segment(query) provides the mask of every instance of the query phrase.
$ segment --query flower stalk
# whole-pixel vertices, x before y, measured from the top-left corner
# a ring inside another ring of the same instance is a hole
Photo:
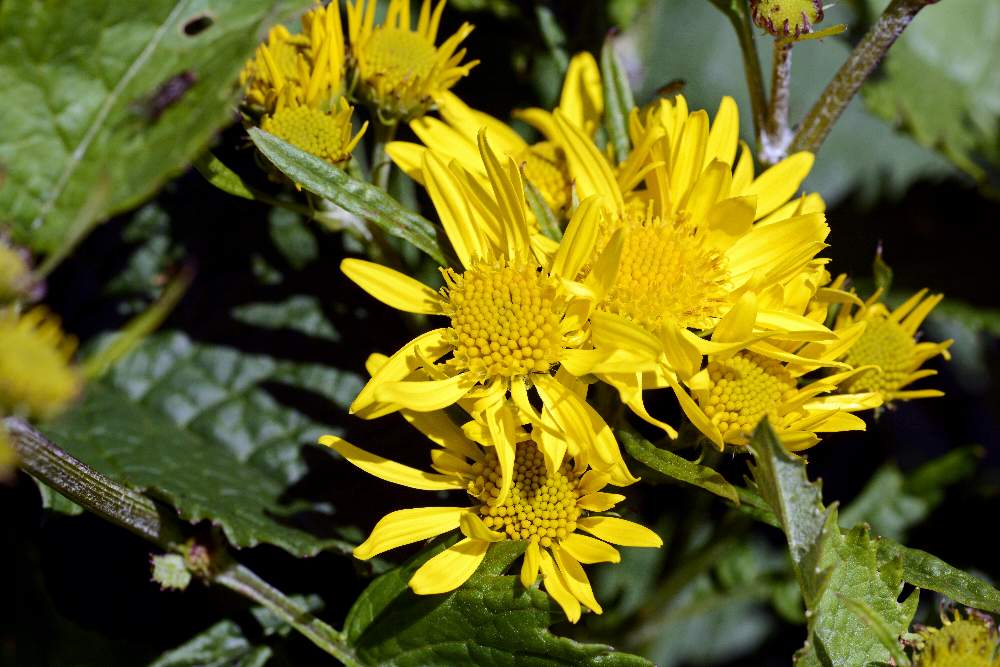
[[[710,0],[730,21],[736,33],[741,51],[748,88],[756,137],[760,140],[764,131],[768,107],[761,64],[758,55],[753,37],[751,18],[747,3],[743,0]]]
[[[938,0],[893,0],[857,46],[825,89],[799,127],[789,147],[789,152],[806,151],[816,153],[840,116],[890,48],[917,14],[924,8]]]
[[[760,158],[766,164],[775,164],[785,158],[788,153],[787,148],[793,136],[789,128],[789,108],[791,73],[791,54],[793,43],[775,40],[773,54],[770,102],[764,128],[760,135]]]

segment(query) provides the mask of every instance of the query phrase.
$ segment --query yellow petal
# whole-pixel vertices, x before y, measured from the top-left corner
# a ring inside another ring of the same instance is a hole
[[[590,289],[594,296],[594,300],[598,302],[602,301],[614,286],[617,276],[625,240],[623,228],[619,228],[614,233],[592,267],[590,272],[585,280],[586,287]]]
[[[559,143],[565,152],[574,181],[581,200],[595,194],[603,196],[605,205],[612,207],[615,212],[624,211],[624,200],[613,171],[605,158],[598,150],[591,139],[564,117],[558,109],[554,114]]]
[[[808,174],[814,162],[814,154],[807,152],[799,152],[788,157],[765,171],[750,184],[744,194],[758,195],[756,218],[762,218],[773,211],[793,197]]]
[[[581,202],[568,224],[563,238],[553,259],[550,275],[575,280],[584,265],[593,257],[599,230],[599,214],[598,197],[592,196]]]
[[[730,165],[734,163],[739,140],[739,115],[737,106],[732,97],[724,96],[721,101],[710,130],[706,151],[705,160],[709,162],[714,159]]]
[[[487,542],[497,542],[505,539],[505,535],[488,528],[479,516],[471,512],[462,515],[460,522],[460,530],[466,537],[477,540]]]
[[[438,411],[432,412],[416,412],[402,409],[401,414],[409,424],[418,430],[434,443],[461,456],[467,457],[473,460],[478,460],[483,457],[481,450],[466,437],[461,428],[458,427],[446,413]]]
[[[572,595],[585,606],[600,615],[603,610],[594,595],[590,582],[579,562],[557,545],[553,545],[552,553],[561,575],[561,579]]]
[[[540,567],[543,577],[543,585],[552,598],[560,605],[570,622],[575,623],[581,618],[581,606],[576,597],[570,592],[557,571],[552,558],[546,550],[540,550]]]
[[[379,264],[358,259],[348,258],[341,261],[341,271],[370,295],[388,305],[402,311],[421,314],[441,314],[441,296],[434,290],[420,282],[399,272]]]
[[[756,293],[748,291],[742,295],[725,316],[719,321],[712,334],[712,341],[722,343],[748,340],[752,337],[757,314],[757,304]]]
[[[707,213],[707,217],[709,224],[709,243],[718,250],[725,251],[752,229],[756,206],[756,197],[734,197],[717,202]]]
[[[435,154],[429,151],[423,157],[422,167],[427,191],[431,198],[442,224],[458,258],[464,267],[468,268],[472,266],[475,260],[488,258],[487,245],[476,226],[472,222],[472,216],[460,185],[447,165]]]
[[[650,547],[662,547],[662,539],[653,531],[637,523],[614,517],[599,517],[595,516],[582,518],[578,522],[578,527],[605,541],[623,546]]]
[[[420,184],[424,184],[424,179],[422,169],[423,157],[427,147],[411,142],[393,141],[386,144],[386,152],[395,164],[412,179]]]
[[[524,259],[531,253],[525,210],[524,188],[520,173],[512,159],[507,159],[514,168],[505,170],[487,141],[485,130],[479,132],[478,139],[479,150],[491,184],[499,210],[500,217],[506,223],[500,227],[504,234],[508,258],[512,260]]]
[[[489,547],[489,542],[466,538],[430,559],[417,570],[409,581],[409,586],[416,594],[425,595],[444,593],[457,589],[472,576],[482,561]]]
[[[379,521],[365,542],[354,549],[354,557],[365,560],[391,549],[437,536],[458,528],[461,515],[470,511],[467,507],[427,507],[399,510],[388,514]]]
[[[732,177],[729,165],[718,161],[712,161],[693,185],[681,202],[681,208],[686,209],[694,220],[699,220],[705,219],[716,203],[728,197],[731,186]]]
[[[516,446],[516,425],[512,412],[508,407],[505,401],[496,401],[492,406],[483,412],[483,417],[487,425],[497,456],[501,472],[501,480],[498,492],[497,503],[504,503],[512,483],[514,469]]]
[[[754,272],[768,274],[776,279],[781,273],[793,270],[797,273],[806,262],[819,251],[829,232],[823,213],[811,213],[763,226],[756,226],[732,245],[727,252],[734,283],[739,284]]]
[[[454,404],[469,392],[476,383],[470,373],[464,373],[442,380],[426,380],[387,382],[380,385],[375,391],[375,399],[380,402],[391,404],[419,412],[426,412],[443,409]]]
[[[663,346],[660,340],[655,336],[623,316],[603,311],[596,311],[591,315],[592,331],[592,338],[596,347],[614,350],[624,350],[651,361],[657,360],[663,352]]]
[[[671,174],[671,192],[681,196],[690,189],[696,178],[700,177],[707,144],[709,122],[707,112],[700,110],[688,115],[676,154],[675,161]]]
[[[368,412],[376,405],[375,394],[383,384],[404,379],[425,363],[432,363],[451,350],[452,346],[446,342],[447,329],[441,328],[430,331],[415,338],[406,344],[383,364],[373,376],[355,399],[350,408],[350,412],[364,418],[370,418]]]
[[[520,578],[522,585],[526,588],[530,588],[536,580],[539,572],[541,556],[538,543],[531,541],[526,548],[520,573]]]
[[[589,125],[595,127],[600,122],[604,108],[601,75],[593,55],[588,52],[580,52],[571,59],[566,72],[558,108],[565,114],[567,120],[579,128],[587,130]]]
[[[436,97],[437,107],[443,118],[452,126],[462,131],[472,142],[480,129],[486,128],[491,144],[502,154],[518,154],[529,146],[518,133],[501,121],[489,115],[471,108],[464,103],[458,96],[446,91]]]
[[[578,500],[578,506],[586,510],[596,512],[602,512],[608,510],[621,501],[625,500],[625,496],[620,494],[614,494],[601,492],[597,492],[582,496]]]
[[[326,434],[319,439],[319,443],[336,451],[352,464],[374,476],[389,482],[421,490],[439,490],[462,489],[466,487],[461,480],[447,476],[429,473],[401,464],[363,450],[338,437]]]
[[[619,551],[607,543],[589,536],[578,533],[572,533],[559,543],[560,547],[581,563],[588,564],[606,562],[619,563],[621,559]]]

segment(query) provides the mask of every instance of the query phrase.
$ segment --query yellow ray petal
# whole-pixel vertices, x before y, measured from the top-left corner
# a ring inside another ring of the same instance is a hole
[[[319,443],[336,451],[348,461],[357,467],[374,476],[389,482],[420,490],[439,490],[462,489],[466,486],[461,480],[447,476],[425,472],[390,460],[361,449],[336,436],[326,435],[319,438]]]
[[[620,494],[615,494],[600,492],[596,492],[582,496],[578,500],[578,506],[586,510],[594,512],[603,512],[608,510],[621,501],[625,500],[625,496]]]
[[[507,250],[507,257],[512,260],[524,259],[531,253],[525,209],[524,187],[519,170],[509,157],[508,161],[514,166],[506,171],[487,141],[485,129],[478,134],[479,150],[494,193],[500,216],[505,224],[501,225]]]
[[[394,404],[419,412],[425,412],[443,409],[455,403],[472,389],[476,382],[470,373],[462,373],[453,377],[441,380],[428,380],[385,382],[375,389],[375,399],[380,402]]]
[[[744,341],[752,338],[757,314],[757,299],[755,293],[749,291],[743,294],[716,326],[712,334],[711,341],[721,343]]]
[[[605,541],[622,546],[651,547],[660,547],[663,543],[661,538],[653,531],[639,524],[626,520],[614,517],[606,517],[595,516],[582,518],[578,522],[578,527]]]
[[[620,553],[613,547],[605,542],[589,536],[578,533],[573,533],[559,542],[560,547],[581,563],[588,564],[605,562],[618,563],[621,559]]]
[[[592,339],[596,347],[614,350],[624,350],[653,362],[657,360],[663,352],[663,345],[659,339],[644,329],[622,316],[602,311],[596,311],[591,315],[592,331]]]
[[[376,402],[375,393],[384,383],[402,380],[425,363],[432,363],[451,350],[452,346],[446,341],[447,329],[439,328],[418,336],[403,346],[384,363],[372,377],[353,402],[349,411],[363,418],[368,418],[368,412]]]
[[[565,115],[567,120],[580,129],[587,130],[600,122],[604,109],[601,75],[593,55],[588,52],[580,52],[572,57],[568,66],[563,84],[560,100],[558,107]]]
[[[739,114],[737,106],[732,97],[724,96],[721,101],[710,130],[705,157],[706,164],[714,159],[729,165],[734,163],[739,140]]]
[[[459,259],[465,268],[470,268],[476,259],[484,259],[490,256],[486,243],[477,227],[472,223],[470,210],[461,189],[450,169],[438,156],[429,151],[424,154],[422,168],[426,187],[448,237]]]
[[[497,542],[505,539],[505,534],[494,531],[488,528],[479,516],[471,512],[462,515],[460,522],[460,530],[466,537],[477,540],[488,542]]]
[[[531,541],[526,548],[520,573],[520,578],[522,585],[526,588],[530,588],[536,580],[539,572],[541,557],[539,546],[537,542]]]
[[[501,121],[489,115],[471,108],[450,92],[444,92],[436,100],[439,112],[451,126],[459,130],[473,143],[480,130],[486,129],[491,143],[501,154],[512,155],[520,153],[528,148],[528,144],[518,133]]]
[[[551,550],[560,572],[562,581],[567,587],[571,594],[585,606],[600,615],[603,610],[594,595],[590,582],[579,562],[557,545],[553,545]]]
[[[341,261],[341,271],[370,295],[388,305],[402,311],[421,314],[438,314],[442,312],[441,297],[437,292],[411,277],[379,264],[358,259],[348,258]]]
[[[756,197],[734,197],[717,202],[707,213],[709,233],[708,241],[713,248],[724,251],[749,232],[753,225],[753,220],[756,207]]]
[[[583,267],[593,256],[599,231],[599,215],[598,196],[592,196],[582,201],[569,222],[563,238],[553,259],[550,274],[570,280],[575,280]]]
[[[444,593],[457,589],[472,576],[482,561],[489,547],[489,542],[466,538],[427,561],[415,572],[409,582],[409,586],[416,594],[425,595]]]
[[[497,456],[501,472],[501,478],[497,498],[498,503],[504,503],[512,484],[516,449],[516,424],[512,412],[508,407],[505,401],[500,400],[495,402],[483,412],[483,417],[487,425]]]
[[[814,162],[814,154],[807,152],[799,152],[790,156],[768,169],[755,179],[746,190],[745,194],[758,195],[756,219],[762,218],[773,211],[793,197],[808,174]]]
[[[458,528],[461,515],[470,511],[465,507],[428,507],[399,510],[388,514],[379,521],[365,542],[354,549],[354,556],[362,560],[366,560],[391,549],[437,536]]]
[[[579,601],[569,590],[561,578],[550,555],[547,550],[541,549],[540,554],[540,567],[543,577],[543,585],[552,598],[560,605],[570,622],[575,623],[581,618],[581,607]]]
[[[394,141],[386,144],[386,152],[395,164],[412,179],[423,185],[424,181],[422,166],[424,154],[428,150],[425,146],[410,142]]]
[[[764,226],[756,226],[732,245],[727,252],[734,283],[740,284],[746,277],[755,272],[774,274],[786,266],[790,257],[803,264],[822,247],[821,245],[830,232],[823,213],[813,213],[798,216]],[[803,248],[814,248],[813,252],[800,260],[795,252]]]
[[[605,205],[611,207],[616,214],[624,211],[624,200],[613,171],[605,158],[589,138],[562,115],[557,109],[554,114],[559,143],[564,150],[581,200],[595,194],[603,196]]]

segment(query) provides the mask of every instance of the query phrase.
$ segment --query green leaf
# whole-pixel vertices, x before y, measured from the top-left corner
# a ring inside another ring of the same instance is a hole
[[[885,465],[875,473],[858,496],[839,514],[842,527],[849,528],[866,521],[878,535],[900,540],[909,528],[924,520],[943,500],[945,488],[973,475],[983,453],[980,447],[963,447],[921,466],[906,478],[894,464]]]
[[[618,431],[618,438],[630,456],[657,472],[676,480],[699,487],[724,498],[736,504],[740,502],[736,488],[726,481],[724,477],[712,468],[695,463],[669,451],[657,448],[652,443],[638,435],[624,431]]]
[[[610,142],[614,147],[616,161],[620,163],[627,158],[631,148],[631,143],[628,131],[628,116],[635,105],[630,85],[615,49],[615,41],[613,37],[607,37],[604,42],[600,57],[600,65],[605,106],[604,124]]]
[[[462,587],[448,594],[419,596],[408,590],[407,581],[421,564],[444,548],[445,543],[427,551],[408,563],[377,578],[357,600],[347,617],[344,633],[360,659],[367,664],[415,666],[434,664],[516,665],[649,665],[648,661],[636,656],[614,652],[610,646],[580,643],[553,635],[546,628],[563,617],[557,605],[543,592],[534,588],[526,591],[515,576],[501,576],[523,552],[525,543],[506,541],[493,545],[476,574]]]
[[[864,602],[851,598],[845,595],[840,595],[840,600],[848,609],[871,628],[876,637],[889,652],[895,664],[900,667],[909,667],[910,662],[902,648],[895,630],[883,618]]]
[[[149,665],[149,667],[263,667],[272,655],[271,649],[265,646],[254,646],[246,639],[238,625],[228,620],[223,620],[176,648],[165,653]]]
[[[873,277],[876,288],[887,292],[890,289],[893,277],[893,272],[890,266],[884,261],[881,244],[880,244],[873,263]]]
[[[298,271],[319,258],[319,246],[311,229],[305,224],[302,216],[294,212],[281,208],[276,207],[271,209],[268,216],[271,240],[292,268]]]
[[[444,255],[437,241],[435,227],[430,221],[403,207],[385,192],[372,185],[353,178],[344,171],[276,137],[253,127],[249,132],[251,139],[264,156],[279,170],[299,186],[338,205],[354,215],[373,222],[390,234],[407,241],[425,252],[440,264],[445,264]]]
[[[216,0],[207,13],[205,3],[194,0],[156,0],[127,3],[78,1],[57,4],[27,0],[7,0],[0,8],[0,86],[8,102],[0,133],[0,160],[8,174],[7,186],[0,191],[0,208],[11,221],[16,239],[41,252],[63,251],[98,221],[135,205],[185,166],[221,126],[230,123],[237,75],[265,28],[275,22],[275,9],[286,6],[306,6],[306,2],[278,0]],[[194,35],[184,31],[189,22],[207,14],[211,24]],[[77,213],[88,206],[93,209],[82,219]]]
[[[984,159],[1000,166],[1000,72],[995,65],[995,54],[1000,52],[1000,11],[994,3],[961,2],[929,7],[920,13],[887,54],[879,77],[868,82],[862,90],[868,107],[875,113],[907,131],[921,144],[939,151],[961,169],[977,179],[983,179],[987,174],[977,162]],[[886,3],[879,0],[868,0],[873,10],[879,11]]]
[[[43,508],[50,511],[71,516],[76,516],[81,514],[85,511],[84,508],[61,494],[36,478],[32,477],[39,492]]]
[[[276,330],[290,330],[320,339],[336,342],[341,341],[341,336],[323,314],[322,306],[316,297],[305,295],[297,295],[278,303],[252,303],[235,307],[232,312],[234,318],[240,321],[260,328]]]
[[[153,335],[111,370],[100,383],[90,385],[82,402],[46,430],[55,442],[105,474],[143,489],[175,506],[182,517],[194,521],[208,519],[221,526],[234,546],[244,547],[267,541],[298,555],[308,555],[332,546],[346,551],[350,547],[336,540],[320,539],[290,526],[280,517],[290,511],[278,501],[287,485],[297,480],[306,470],[299,450],[325,432],[339,432],[279,403],[261,386],[264,382],[285,384],[319,394],[344,410],[360,389],[362,380],[353,374],[318,365],[285,362],[224,347],[194,343],[184,334],[173,332]]]
[[[907,631],[919,600],[916,590],[902,603],[897,601],[903,586],[903,566],[900,558],[879,561],[878,542],[870,537],[867,527],[856,528],[843,535],[838,528],[836,507],[824,508],[819,486],[808,481],[804,460],[787,453],[765,420],[756,429],[750,443],[755,462],[751,469],[762,496],[772,508],[786,535],[793,565],[807,609],[808,641],[796,657],[796,666],[831,665],[853,666],[887,662],[891,654],[870,624],[862,620],[841,600],[846,597],[866,606],[878,620],[880,629],[886,631],[895,639]]]
[[[903,546],[889,539],[885,538],[878,541],[878,556],[880,561],[885,562],[894,559],[901,559],[904,580],[918,587],[938,592],[964,605],[993,613],[1000,614],[1000,591],[986,582],[955,567],[924,551]]]
[[[193,166],[213,185],[226,193],[249,200],[255,200],[256,196],[252,188],[237,174],[212,154],[206,151],[195,161]]]

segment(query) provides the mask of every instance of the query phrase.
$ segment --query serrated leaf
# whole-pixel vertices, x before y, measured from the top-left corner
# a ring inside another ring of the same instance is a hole
[[[301,187],[336,204],[351,213],[378,225],[389,234],[407,241],[425,252],[440,264],[445,264],[445,259],[437,240],[435,226],[425,218],[403,207],[385,192],[375,186],[353,178],[344,171],[276,137],[253,127],[249,132],[251,139],[264,156],[287,177]]]
[[[276,0],[157,0],[124,3],[77,1],[56,4],[29,0],[7,0],[0,8],[0,86],[8,102],[0,129],[0,161],[7,173],[7,184],[0,192],[0,209],[10,218],[16,239],[41,252],[57,251],[76,240],[95,222],[135,205],[183,167],[220,127],[230,122],[237,74],[279,6],[306,6],[307,2]],[[205,14],[212,19],[207,28],[188,35],[186,24]],[[77,214],[88,204],[93,208],[83,220]],[[91,193],[106,187],[106,196],[94,198]]]
[[[988,583],[949,564],[937,557],[924,551],[906,547],[887,538],[878,540],[878,557],[881,563],[898,558],[902,567],[902,575],[905,581],[921,588],[936,591],[964,605],[993,613],[1000,614],[1000,591]]]
[[[627,158],[631,148],[631,143],[628,131],[628,120],[629,114],[635,105],[631,88],[623,67],[615,50],[615,38],[609,37],[604,40],[600,56],[600,66],[605,104],[604,124],[610,143],[614,148],[616,161],[620,163]]]
[[[863,602],[841,594],[840,600],[848,609],[871,628],[876,637],[889,652],[894,661],[894,665],[901,667],[909,667],[910,662],[902,648],[894,629],[876,612]]]
[[[614,652],[611,647],[597,644],[583,644],[551,634],[547,627],[563,617],[557,605],[541,590],[525,590],[515,576],[501,576],[524,550],[524,543],[507,541],[493,545],[476,574],[462,588],[448,594],[419,596],[408,590],[407,581],[421,564],[443,548],[443,544],[422,554],[410,562],[377,578],[356,601],[347,618],[344,633],[360,659],[368,664],[416,667],[433,664],[518,665],[650,665],[638,656]]]
[[[899,559],[879,561],[877,541],[871,538],[866,527],[858,527],[843,535],[838,528],[836,506],[824,507],[819,486],[808,480],[804,460],[786,452],[765,419],[754,432],[750,445],[755,463],[751,468],[762,497],[771,506],[785,533],[794,568],[807,609],[808,641],[796,657],[796,666],[831,665],[847,667],[887,662],[891,655],[874,630],[841,601],[844,596],[857,601],[876,614],[882,630],[888,629],[894,639],[907,631],[919,600],[916,591],[900,604],[898,597],[903,588],[902,565]]]
[[[624,431],[617,431],[618,439],[630,456],[657,472],[676,480],[699,487],[739,505],[740,499],[735,487],[726,481],[724,477],[712,468],[698,464],[666,450],[660,449],[641,436]]]
[[[929,7],[913,21],[888,53],[878,78],[868,82],[862,90],[868,109],[905,129],[921,144],[939,151],[974,178],[982,179],[986,173],[976,162],[985,158],[995,165],[1000,164],[1000,72],[995,65],[995,54],[1000,51],[1000,7],[990,2],[963,2]],[[878,0],[870,0],[869,5],[878,12],[886,3]]]
[[[271,656],[271,649],[265,646],[254,646],[246,639],[238,625],[227,619],[217,623],[180,646],[165,653],[149,665],[149,667],[263,667]]]

